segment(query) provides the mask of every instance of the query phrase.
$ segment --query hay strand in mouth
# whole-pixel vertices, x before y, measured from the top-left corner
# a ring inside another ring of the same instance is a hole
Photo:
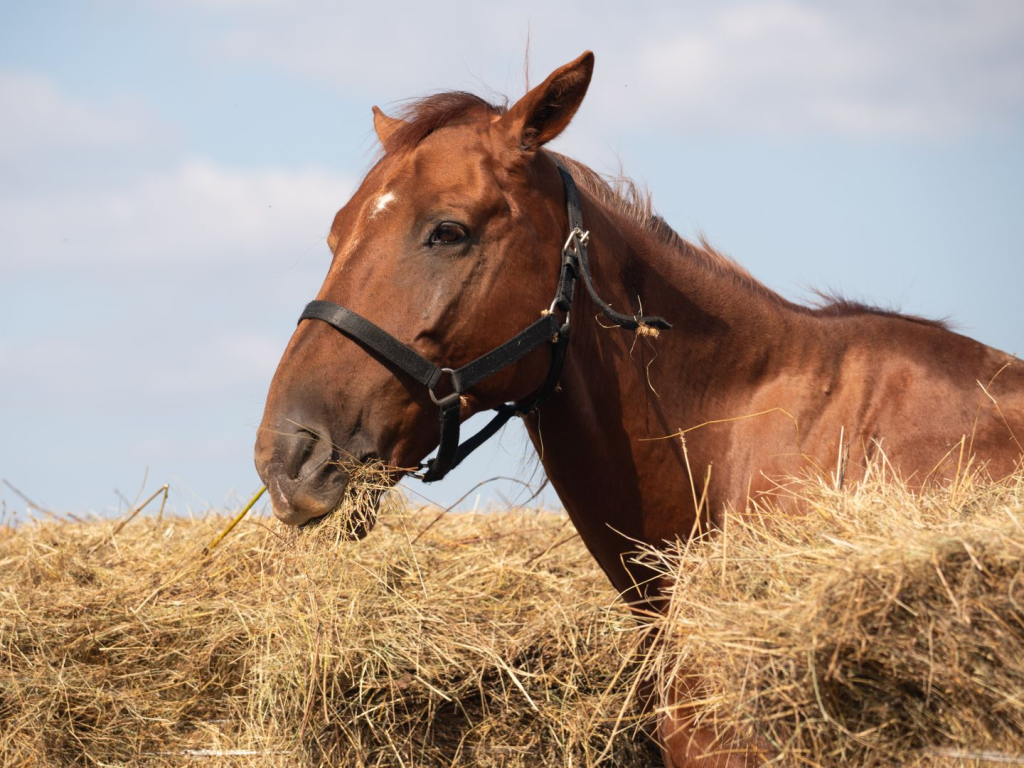
[[[326,516],[314,520],[296,529],[291,529],[285,534],[295,545],[308,548],[329,547],[363,538],[373,529],[380,514],[392,511],[400,513],[404,505],[400,496],[392,498],[390,492],[395,482],[389,467],[381,460],[374,459],[364,462],[342,461],[336,462],[337,466],[348,474],[348,480],[343,494],[335,509]]]

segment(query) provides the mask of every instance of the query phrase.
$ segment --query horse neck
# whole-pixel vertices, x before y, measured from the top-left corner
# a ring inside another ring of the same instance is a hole
[[[672,242],[621,215],[585,201],[584,215],[591,232],[589,254],[595,284],[601,297],[621,312],[654,314],[664,316],[675,326],[655,338],[609,326],[581,285],[572,312],[572,338],[560,390],[527,425],[546,472],[584,541],[615,586],[631,602],[645,602],[659,591],[650,571],[628,561],[640,544],[656,546],[678,537],[687,538],[695,529],[706,461],[675,438],[657,440],[694,424],[713,399],[724,408],[729,397],[738,397],[737,383],[770,365],[771,350],[786,336],[784,303],[749,279],[682,241]]]

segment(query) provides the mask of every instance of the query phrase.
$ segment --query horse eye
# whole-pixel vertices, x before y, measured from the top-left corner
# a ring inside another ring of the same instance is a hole
[[[452,222],[443,222],[435,228],[430,237],[430,244],[451,244],[460,242],[464,240],[468,237],[468,232],[462,225]]]

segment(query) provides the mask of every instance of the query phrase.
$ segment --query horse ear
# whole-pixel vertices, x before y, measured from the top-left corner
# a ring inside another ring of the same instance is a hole
[[[386,149],[389,139],[395,132],[407,123],[403,120],[387,116],[379,107],[373,105],[374,125],[375,131],[381,143]]]
[[[521,99],[498,121],[498,125],[507,131],[518,146],[527,151],[535,150],[556,137],[566,128],[578,109],[587,91],[593,73],[594,57],[593,52],[587,51],[574,61],[556,70],[542,83],[530,91]]]

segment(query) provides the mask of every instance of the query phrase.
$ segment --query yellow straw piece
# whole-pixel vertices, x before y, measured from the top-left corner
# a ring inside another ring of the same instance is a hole
[[[204,554],[208,553],[212,549],[239,523],[260,498],[266,490],[266,486],[262,486],[251,499],[248,503],[232,521],[204,550]]]

